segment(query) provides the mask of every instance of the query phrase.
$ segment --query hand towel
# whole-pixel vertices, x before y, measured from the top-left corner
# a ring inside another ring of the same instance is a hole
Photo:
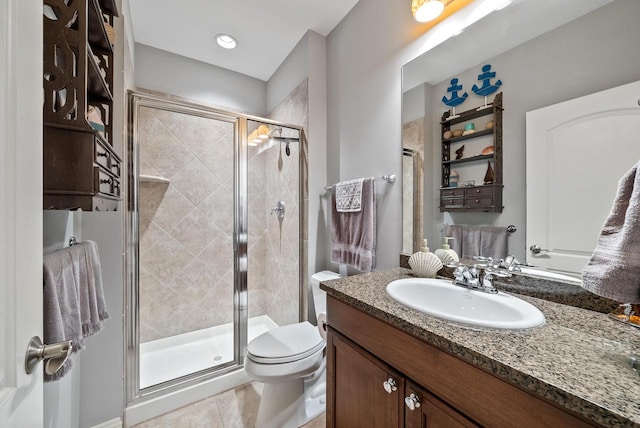
[[[480,255],[484,257],[491,257],[495,260],[507,258],[508,252],[508,233],[506,227],[502,226],[480,226]]]
[[[49,344],[67,340],[73,340],[72,354],[85,348],[85,338],[102,330],[102,322],[109,317],[106,309],[101,276],[101,266],[96,242],[86,241],[43,256],[44,295],[44,343]],[[58,380],[71,370],[71,359],[68,359],[59,371],[52,375],[45,374],[45,381],[51,381]]]
[[[336,208],[338,212],[359,212],[362,207],[362,190],[364,178],[357,179],[346,181],[335,184],[335,188]]]
[[[362,205],[360,211],[354,212],[341,212],[337,211],[336,190],[335,185],[332,193],[332,224],[331,228],[332,236],[332,247],[331,260],[335,263],[343,263],[354,267],[363,272],[370,272],[375,266],[376,234],[376,214],[374,178],[365,178],[362,184]]]
[[[449,236],[455,239],[450,243],[451,247],[463,258],[471,259],[475,256],[490,257],[497,259],[502,259],[506,257],[508,253],[508,233],[505,227],[465,225],[445,225],[445,236]]]
[[[639,162],[620,180],[613,206],[600,234],[597,245],[589,262],[582,271],[582,287],[596,294],[620,302],[636,304],[640,302],[640,174],[638,174]]]
[[[64,249],[43,256],[43,280],[44,284],[43,295],[43,337],[44,343],[49,344],[69,340],[73,341],[73,347],[72,352],[78,352],[84,345],[78,297],[78,286],[77,279],[73,266],[72,254]],[[58,372],[50,376],[45,374],[45,382],[59,379],[71,370],[72,362],[69,358]]]
[[[81,258],[78,263],[80,283],[80,302],[82,329],[84,338],[100,331],[103,326],[101,322],[109,318],[106,308],[103,289],[101,273],[101,267],[97,244],[92,241],[85,241],[73,247],[78,247],[78,256]]]

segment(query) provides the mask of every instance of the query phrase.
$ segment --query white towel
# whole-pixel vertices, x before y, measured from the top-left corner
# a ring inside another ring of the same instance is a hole
[[[357,179],[346,181],[335,184],[335,188],[336,208],[338,212],[359,212],[362,208],[362,190],[364,178]]]

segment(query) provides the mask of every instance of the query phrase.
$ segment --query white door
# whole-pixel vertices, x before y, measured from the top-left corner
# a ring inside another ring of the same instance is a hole
[[[640,158],[640,85],[639,81],[526,113],[527,221],[527,263],[555,270],[579,273],[589,260],[594,249],[601,229],[610,211],[617,189],[618,181]],[[538,246],[541,251],[537,253],[531,246]]]
[[[2,241],[0,251],[0,427],[43,427],[42,363],[33,374],[27,375],[24,368],[24,355],[31,336],[42,336],[42,70],[42,0],[0,0],[0,236]]]

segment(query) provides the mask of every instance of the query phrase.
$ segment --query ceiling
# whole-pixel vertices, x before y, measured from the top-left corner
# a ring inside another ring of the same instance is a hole
[[[336,25],[342,20],[359,0],[200,0],[129,0],[135,41],[147,45],[267,81],[309,29],[326,37]],[[230,34],[238,40],[238,46],[232,50],[223,49],[216,44],[215,36],[220,33]]]

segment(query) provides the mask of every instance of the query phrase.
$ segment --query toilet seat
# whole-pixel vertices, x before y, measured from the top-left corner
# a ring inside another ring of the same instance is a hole
[[[325,347],[325,343],[315,326],[306,321],[299,323],[276,328],[262,334],[249,343],[247,347],[247,357],[256,363],[265,364],[279,364],[288,363],[304,359],[320,351]]]

